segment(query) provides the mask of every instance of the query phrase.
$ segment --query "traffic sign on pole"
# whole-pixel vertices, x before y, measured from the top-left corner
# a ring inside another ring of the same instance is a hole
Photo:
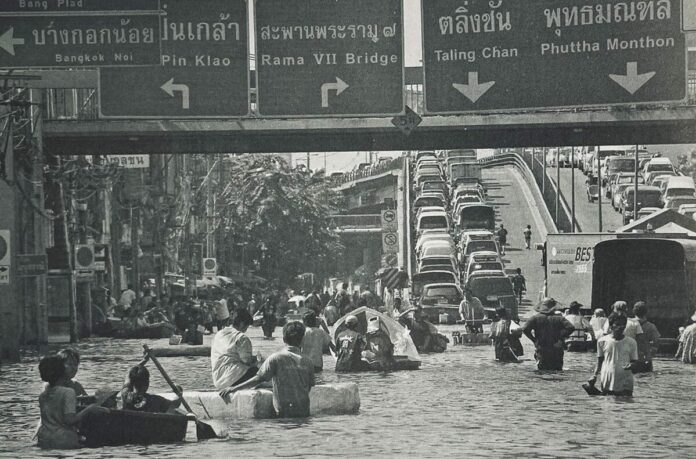
[[[162,66],[143,68],[113,68],[100,70],[99,89],[101,117],[106,118],[221,118],[246,116],[249,112],[249,80],[247,16],[247,0],[169,0],[162,6],[166,13],[162,25]]]
[[[160,60],[160,16],[158,0],[115,2],[78,0],[15,1],[5,0],[0,8],[0,67],[9,68],[48,67],[94,67],[156,65]]]
[[[398,253],[399,248],[398,239],[399,241],[398,232],[382,232],[383,249],[383,253]]]
[[[425,111],[430,114],[597,105],[611,105],[682,101],[686,98],[686,60],[685,37],[681,30],[681,0],[629,0],[622,2],[591,0],[533,0],[510,2],[502,0],[422,0],[423,28]]]
[[[397,231],[397,217],[396,210],[392,209],[382,210],[381,214],[382,232],[393,232]]]
[[[402,0],[334,0],[330,2],[322,0],[256,0],[255,7],[258,115],[266,117],[378,116],[402,114],[404,109],[403,33]]]

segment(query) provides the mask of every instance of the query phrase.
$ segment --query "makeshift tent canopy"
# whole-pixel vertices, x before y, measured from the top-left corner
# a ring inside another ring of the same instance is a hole
[[[343,316],[336,322],[334,330],[334,338],[335,340],[339,333],[346,329],[345,322],[346,318],[350,315],[356,316],[358,320],[358,331],[363,334],[367,333],[368,322],[373,318],[380,318],[380,326],[387,334],[394,345],[394,357],[397,359],[405,359],[411,362],[421,362],[420,357],[407,329],[401,325],[394,319],[373,309],[363,306]]]

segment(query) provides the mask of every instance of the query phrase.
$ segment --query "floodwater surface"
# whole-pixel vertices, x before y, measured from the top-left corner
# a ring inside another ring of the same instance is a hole
[[[530,342],[525,340],[525,361],[520,364],[495,363],[490,346],[452,346],[443,354],[424,355],[421,370],[386,373],[338,374],[333,371],[334,359],[325,356],[325,370],[320,377],[324,382],[358,382],[362,404],[358,415],[322,416],[301,420],[243,420],[213,421],[217,429],[225,431],[225,438],[196,443],[192,425],[184,443],[172,445],[109,447],[66,452],[38,450],[32,438],[39,415],[38,396],[43,387],[38,374],[38,354],[27,353],[20,364],[4,364],[0,371],[0,457],[64,456],[75,457],[119,457],[140,455],[160,457],[287,457],[332,456],[336,457],[393,456],[433,457],[446,455],[483,456],[684,457],[696,456],[694,401],[696,368],[667,359],[655,361],[656,373],[637,376],[634,398],[588,397],[580,386],[593,372],[594,354],[566,354],[565,371],[543,375],[535,371]],[[139,362],[143,342],[134,340],[91,339],[77,346],[83,358],[77,378],[90,392],[102,387],[118,388],[130,366]],[[212,389],[209,358],[202,357],[159,359],[172,378],[186,389]],[[258,328],[249,331],[255,349],[266,355],[283,345],[280,340],[264,341]],[[167,392],[167,385],[151,363],[151,392]],[[146,341],[152,346],[166,346],[166,340]],[[457,327],[440,327],[447,336]]]

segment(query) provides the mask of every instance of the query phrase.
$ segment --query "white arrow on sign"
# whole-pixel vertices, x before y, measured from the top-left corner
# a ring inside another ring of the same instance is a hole
[[[13,27],[10,27],[5,33],[0,36],[0,47],[10,54],[14,56],[15,55],[15,51],[14,47],[18,45],[24,45],[26,41],[22,38],[14,38],[13,34],[14,31]]]
[[[321,89],[322,107],[325,108],[329,107],[328,94],[330,90],[335,90],[337,97],[350,86],[342,80],[336,76],[336,83],[326,83],[322,84]]]
[[[492,81],[480,84],[479,79],[478,72],[468,72],[468,84],[463,84],[453,83],[452,86],[466,97],[473,103],[474,103],[490,89],[496,82]]]
[[[632,95],[651,79],[656,73],[655,71],[642,74],[638,74],[637,62],[628,62],[626,66],[627,70],[625,75],[610,74],[609,77]]]
[[[182,109],[190,109],[189,98],[189,86],[182,84],[174,84],[174,78],[172,78],[169,80],[160,87],[165,92],[171,97],[174,97],[174,92],[182,92]]]

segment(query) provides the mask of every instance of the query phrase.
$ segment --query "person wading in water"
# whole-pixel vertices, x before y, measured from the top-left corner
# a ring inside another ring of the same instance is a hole
[[[554,314],[557,306],[556,300],[552,298],[544,298],[542,301],[535,309],[538,313],[531,318],[525,325],[522,332],[534,343],[536,348],[535,357],[537,361],[537,368],[540,370],[551,370],[555,371],[562,370],[563,363],[565,339],[572,334],[575,329],[573,325],[562,316]]]

